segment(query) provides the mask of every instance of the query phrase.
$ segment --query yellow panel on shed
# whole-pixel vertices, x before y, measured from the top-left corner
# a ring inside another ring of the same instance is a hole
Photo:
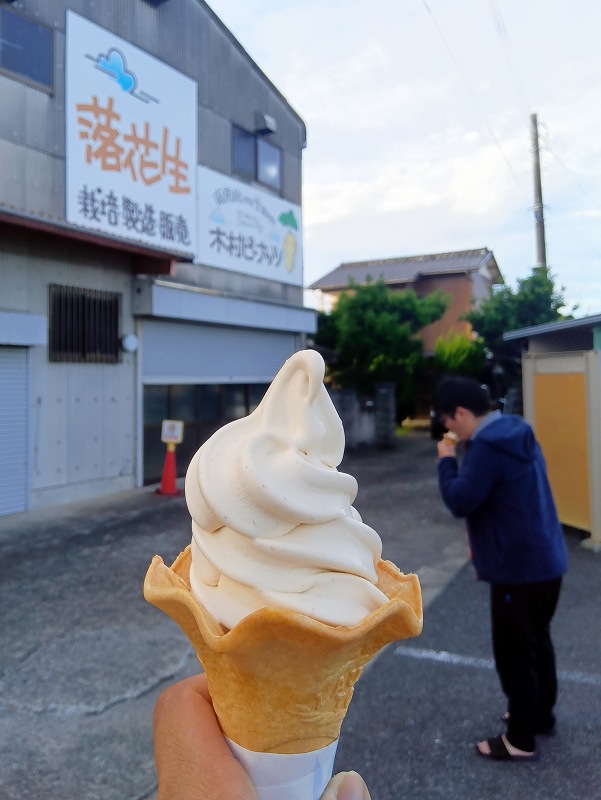
[[[549,477],[561,522],[583,530],[591,530],[591,510],[589,486],[589,469],[586,398],[586,377],[584,373],[536,374],[534,378],[534,407],[536,435],[541,445],[547,464]]]

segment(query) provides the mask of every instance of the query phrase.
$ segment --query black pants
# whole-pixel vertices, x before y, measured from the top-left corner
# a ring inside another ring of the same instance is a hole
[[[502,688],[508,699],[509,722],[507,736],[510,743],[516,747],[527,751],[535,750],[535,734],[554,725],[553,710],[557,695],[557,682],[554,650],[550,635],[550,624],[556,608],[561,586],[561,578],[547,581],[514,585],[490,584],[492,639],[495,662]]]

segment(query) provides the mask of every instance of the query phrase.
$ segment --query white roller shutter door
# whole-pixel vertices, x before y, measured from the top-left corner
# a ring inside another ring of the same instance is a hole
[[[297,348],[298,337],[288,332],[278,332],[172,322],[145,320],[142,327],[142,374],[145,383],[269,383],[284,362]]]
[[[27,347],[0,347],[0,515],[12,514],[26,510],[28,495],[28,426]]]

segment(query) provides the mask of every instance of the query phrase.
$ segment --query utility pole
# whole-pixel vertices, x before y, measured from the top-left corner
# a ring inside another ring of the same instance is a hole
[[[537,257],[537,267],[541,267],[546,268],[546,253],[544,219],[540,164],[538,131],[537,118],[537,114],[531,114],[531,130],[534,170],[534,213],[536,225]]]

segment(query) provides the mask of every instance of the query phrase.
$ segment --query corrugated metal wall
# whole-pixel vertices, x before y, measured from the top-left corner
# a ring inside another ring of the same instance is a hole
[[[301,152],[306,133],[302,120],[202,0],[168,0],[156,8],[142,0],[19,0],[9,8],[54,29],[54,88],[51,94],[0,74],[0,211],[59,224],[56,237],[0,224],[0,272],[3,282],[0,309],[48,316],[48,283],[122,293],[121,335],[136,331],[131,302],[133,263],[129,255],[60,237],[60,228],[65,222],[65,38],[67,8],[111,31],[198,82],[199,163],[231,175],[231,123],[253,130],[255,111],[274,116],[279,129],[269,140],[282,149],[283,196],[292,202],[301,204]],[[119,364],[51,363],[45,346],[28,349],[31,379],[27,407],[29,423],[29,487],[32,507],[131,488],[135,485],[136,427],[139,423],[136,362],[139,355],[123,353]],[[145,374],[150,382],[254,382],[269,381],[284,360],[302,344],[295,334],[152,322],[144,321],[144,355],[149,358]],[[262,281],[238,273],[225,277],[191,264],[186,273],[193,283],[244,297],[261,297],[301,305],[302,289]]]
[[[199,109],[199,162],[211,168],[231,175],[231,122],[252,131],[255,110],[269,114],[277,120],[279,130],[269,139],[283,150],[283,196],[297,204],[301,203],[301,150],[306,133],[301,119],[202,0],[169,0],[156,8],[140,0],[101,0],[22,0],[13,8],[54,30],[55,63],[53,96],[0,74],[0,203],[21,211],[64,221],[65,97],[64,67],[66,10],[70,9],[111,31],[197,81]]]
[[[293,334],[234,328],[145,320],[142,324],[142,378],[144,383],[194,383],[261,383],[270,382],[286,359],[300,347],[299,338]]]
[[[19,347],[0,347],[0,476],[0,515],[10,514],[24,511],[28,504],[29,451],[28,447],[27,362],[27,349]]]
[[[66,499],[77,495],[77,485],[85,482],[110,483],[116,490],[133,487],[134,483],[136,356],[124,353],[120,364],[74,364],[49,362],[47,347],[34,347],[30,349],[32,375],[28,410],[31,421],[31,478],[32,506],[41,505],[49,492],[58,497],[64,491]],[[122,334],[135,331],[131,312],[131,264],[128,256],[30,232],[27,238],[3,232],[0,254],[0,272],[3,278],[3,295],[12,301],[13,309],[47,316],[49,283],[119,292],[122,296],[120,329]]]

